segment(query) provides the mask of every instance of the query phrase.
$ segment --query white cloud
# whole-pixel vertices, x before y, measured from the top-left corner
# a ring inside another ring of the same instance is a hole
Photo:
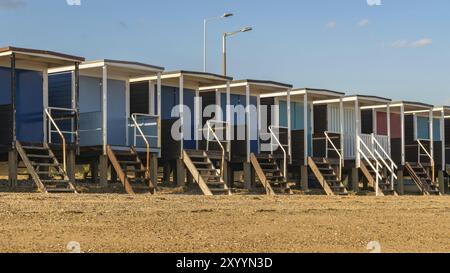
[[[19,8],[25,5],[26,4],[24,0],[0,0],[0,9],[14,9]]]
[[[365,27],[369,25],[370,23],[371,22],[367,19],[364,19],[362,20],[358,23],[359,28],[360,27]]]
[[[427,39],[422,39],[411,43],[411,46],[415,48],[418,48],[427,46],[432,44],[433,43],[432,39],[426,38]]]
[[[327,28],[333,29],[336,28],[337,24],[336,21],[331,21],[327,23]]]
[[[419,48],[428,46],[432,44],[433,43],[432,39],[426,38],[415,41],[411,42],[410,42],[406,40],[401,40],[395,41],[392,45],[392,47],[397,48]]]

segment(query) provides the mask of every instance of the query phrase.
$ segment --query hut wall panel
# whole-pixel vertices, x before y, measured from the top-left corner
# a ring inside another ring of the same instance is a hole
[[[442,162],[442,142],[440,141],[434,141],[434,159],[436,164],[440,166]]]
[[[272,109],[271,111],[273,105],[275,105],[275,101],[274,98],[261,98],[261,105],[267,107],[267,116],[266,114],[267,127],[271,126],[273,124]]]
[[[313,116],[314,122],[314,134],[320,134],[328,130],[328,122],[327,118],[328,114],[328,109],[327,105],[315,105],[314,108],[314,118]]]
[[[179,158],[181,154],[181,145],[180,141],[177,141],[172,138],[171,133],[171,132],[173,125],[178,119],[166,119],[161,121],[161,138],[162,136],[161,143],[162,147],[161,149],[162,155],[162,159],[165,160],[174,160]]]
[[[361,130],[362,134],[371,134],[375,132],[373,130],[374,126],[373,121],[374,123],[373,116],[373,110],[362,110],[361,113]]]
[[[401,138],[401,120],[400,115],[395,113],[391,113],[391,137],[394,138]],[[387,113],[385,112],[377,112],[377,133],[380,135],[388,135],[387,122]]]
[[[38,143],[42,143],[44,139],[43,124],[44,120],[43,97],[43,76],[41,72],[21,70],[17,70],[16,103],[16,125],[17,139],[23,142]]]
[[[102,131],[96,130],[94,129],[102,128],[102,95],[101,80],[97,78],[82,76],[80,78],[80,95],[79,99],[80,111],[80,146],[85,147],[102,145]]]
[[[1,122],[0,131],[0,146],[10,147],[13,140],[12,138],[13,122],[13,117],[12,113],[13,109],[11,103],[11,80],[10,82],[11,75],[9,69],[0,67],[0,124]]]
[[[392,138],[391,141],[391,156],[393,161],[399,166],[401,165],[401,139],[399,138]]]
[[[149,106],[150,102],[149,91],[149,83],[147,82],[138,82],[136,83],[131,83],[130,86],[130,114],[136,113],[143,114],[149,114],[150,107]]]
[[[424,117],[418,116],[417,119],[417,138],[420,139],[430,139],[429,120],[429,118],[428,117]]]
[[[49,87],[49,100],[48,102],[50,107],[55,107],[69,109],[73,108],[72,105],[72,72],[66,72],[64,73],[60,73],[50,74],[48,83]],[[63,131],[72,131],[72,120],[56,120],[58,127]],[[57,132],[51,134],[51,143],[61,143],[61,140]],[[68,114],[68,112],[57,111],[53,111],[52,114],[54,118],[60,117]],[[68,134],[65,136],[66,140],[70,140],[73,136]]]
[[[127,132],[128,122],[128,118],[126,114],[126,85],[125,81],[108,80],[108,88],[107,103],[108,107],[107,116],[108,114],[107,123],[107,140],[108,144],[115,146],[127,146],[126,138]]]
[[[405,140],[406,144],[412,144],[415,142],[414,135],[414,119],[413,115],[406,115],[405,118]]]

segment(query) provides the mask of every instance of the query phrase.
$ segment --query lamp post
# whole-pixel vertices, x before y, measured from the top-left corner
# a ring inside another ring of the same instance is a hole
[[[247,28],[243,28],[237,31],[223,33],[223,49],[222,53],[223,61],[222,65],[223,67],[223,75],[226,76],[227,76],[227,37],[233,36],[240,33],[248,32],[253,30],[253,28],[251,27],[245,27]]]
[[[207,72],[207,23],[210,21],[223,19],[231,17],[235,14],[231,13],[224,13],[222,16],[205,19],[204,20],[204,60],[203,62],[204,72]]]

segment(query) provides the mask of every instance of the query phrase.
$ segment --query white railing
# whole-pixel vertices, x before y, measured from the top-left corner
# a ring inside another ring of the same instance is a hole
[[[342,168],[344,164],[344,158],[342,154],[342,150],[337,148],[332,140],[329,136],[328,132],[325,132],[326,142],[326,157],[328,160],[329,152],[330,150],[336,152],[339,158],[339,167],[338,174],[339,180],[342,180]],[[329,148],[329,144],[331,144],[332,148],[332,149]]]
[[[380,147],[373,146],[372,141],[372,137],[376,137],[375,138],[378,142],[384,151],[389,151],[389,137],[387,136],[372,134],[361,134],[360,136],[361,140],[365,143],[372,153],[376,148],[380,152],[378,153],[383,154],[379,148]],[[355,144],[356,136],[353,132],[353,134],[345,134],[344,137],[344,152],[343,154],[345,159],[355,159],[356,157],[357,152],[357,148]]]
[[[153,138],[155,138],[159,139],[159,132],[156,136],[154,135],[145,135],[143,130],[141,129],[144,127],[156,127],[158,132],[159,126],[159,116],[156,116],[144,114],[132,114],[131,119],[133,123],[134,131],[134,145],[136,148],[138,136],[141,139],[145,142],[146,146],[146,177],[150,177],[150,152],[151,146],[149,140]],[[144,118],[156,119],[157,121],[156,122],[146,123],[139,123],[138,120],[139,117]]]
[[[220,174],[223,178],[224,175],[225,157],[226,152],[229,148],[230,141],[228,140],[224,141],[220,139],[216,133],[216,130],[221,129],[221,130],[225,130],[229,129],[229,124],[228,122],[220,121],[210,120],[208,121],[207,122],[207,151],[209,151],[209,146],[210,142],[217,142],[220,147],[222,151],[221,165]],[[227,145],[227,149],[223,146],[222,142],[225,142]],[[210,140],[211,135],[213,136],[214,140],[214,141]],[[222,125],[222,127],[217,127],[217,125]],[[216,126],[212,126],[213,123]]]
[[[433,157],[423,144],[421,139],[417,139],[418,145],[418,163],[421,164],[421,157],[424,156],[428,157],[430,161],[432,170],[432,179],[434,183],[435,181],[435,162]],[[423,155],[422,151],[422,149],[425,153]]]
[[[373,136],[372,134],[372,146],[375,147],[374,152],[382,162],[386,168],[391,174],[390,176],[391,180],[391,190],[394,190],[394,184],[395,182],[398,178],[396,173],[398,169],[398,167],[392,159],[391,157],[386,151],[383,146],[377,139],[374,134]]]
[[[365,143],[362,137],[358,137],[357,142],[357,149],[359,154],[367,163],[370,167],[375,173],[375,188],[376,196],[380,195],[379,194],[379,186],[380,182],[383,178],[381,174],[383,167],[377,159],[375,155]],[[374,161],[376,166],[374,166],[371,160],[371,159]]]
[[[66,153],[67,155],[66,148],[67,150],[66,143],[66,139],[64,135],[70,135],[72,139],[74,136],[77,137],[78,132],[74,131],[62,131],[56,122],[52,114],[55,111],[65,113],[69,113],[72,115],[77,113],[76,109],[61,108],[55,107],[49,107],[44,110],[48,123],[48,143],[53,143],[52,136],[53,133],[57,133],[61,139],[62,143],[63,155],[63,168],[66,173],[67,171],[67,164]],[[70,117],[68,118],[64,117],[59,119],[60,121],[69,120],[73,120],[75,117]],[[70,126],[73,128],[73,122]]]
[[[269,130],[271,139],[271,152],[273,156],[274,151],[273,147],[275,146],[281,148],[283,153],[283,175],[287,180],[287,152],[285,147],[289,148],[288,145],[282,145],[278,137],[280,129],[288,129],[287,127],[273,126],[269,126]],[[278,129],[278,134],[277,134],[273,131],[276,129]]]

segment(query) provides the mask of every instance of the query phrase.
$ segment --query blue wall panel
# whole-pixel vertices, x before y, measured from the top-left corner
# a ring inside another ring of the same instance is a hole
[[[80,78],[80,92],[79,96],[80,114],[80,146],[93,146],[102,145],[102,132],[97,129],[102,127],[102,107],[101,80],[97,78],[82,76]]]
[[[10,69],[6,68],[0,67],[0,105],[4,105],[11,104],[11,74]]]
[[[184,134],[187,139],[190,130],[190,140],[184,140],[184,149],[196,149],[196,140],[194,140],[194,135],[195,130],[194,126],[195,110],[194,106],[195,98],[195,92],[196,91],[184,88],[184,105],[188,107],[191,113],[184,113],[185,115],[184,119],[185,123]],[[172,117],[172,111],[175,107],[179,105],[180,99],[179,88],[177,87],[162,86],[162,93],[161,97],[162,111],[161,115],[162,120],[166,120],[177,119],[177,117]],[[190,119],[190,125],[188,123]]]
[[[42,143],[44,139],[43,126],[43,77],[41,72],[20,70],[17,70],[16,116],[16,125],[17,139],[23,142]]]
[[[419,139],[423,139],[427,140],[430,139],[429,120],[429,118],[427,117],[417,117],[417,124],[416,131],[418,140]]]
[[[304,102],[291,102],[291,125],[293,131],[298,130],[305,130],[304,117]],[[280,126],[287,127],[288,124],[287,119],[287,101],[279,101],[279,113],[280,121],[279,119]],[[308,121],[309,135],[308,140],[309,152],[312,156],[313,142],[312,117],[311,119],[312,111],[310,104],[308,107]]]
[[[72,73],[70,72],[63,73],[51,74],[49,76],[49,106],[51,107],[68,108],[72,108]]]
[[[108,95],[107,100],[108,106],[107,130],[108,140],[108,144],[116,146],[127,146],[126,139],[127,128],[128,118],[126,114],[126,81],[108,80]]]
[[[433,137],[434,141],[441,141],[441,137],[440,133],[441,135],[440,129],[441,125],[440,123],[440,119],[434,119],[433,128]]]

